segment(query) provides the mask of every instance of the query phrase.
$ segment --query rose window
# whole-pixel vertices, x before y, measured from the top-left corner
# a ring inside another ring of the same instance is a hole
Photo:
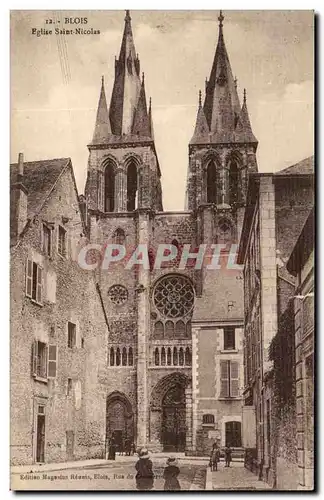
[[[185,316],[192,311],[194,303],[194,291],[190,280],[184,276],[175,275],[163,277],[155,287],[153,296],[154,304],[163,317],[174,318]]]
[[[128,298],[128,292],[126,288],[124,286],[120,285],[114,285],[109,288],[108,292],[108,296],[111,301],[116,305],[120,305],[126,302]]]

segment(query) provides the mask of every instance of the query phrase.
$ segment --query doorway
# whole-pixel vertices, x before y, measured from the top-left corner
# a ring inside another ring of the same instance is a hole
[[[134,425],[132,408],[130,403],[126,397],[123,394],[116,391],[116,392],[107,397],[106,420],[106,447],[108,452],[109,442],[113,436],[115,443],[117,446],[116,451],[120,452],[124,450],[126,440],[130,440],[133,444],[134,438]]]
[[[162,403],[162,438],[163,450],[169,452],[167,451],[181,452],[185,451],[186,439],[186,419],[185,396],[185,391],[183,385],[177,384],[170,388],[164,397]]]
[[[37,405],[37,409],[36,432],[36,462],[41,463],[45,463],[45,406],[41,405]]]

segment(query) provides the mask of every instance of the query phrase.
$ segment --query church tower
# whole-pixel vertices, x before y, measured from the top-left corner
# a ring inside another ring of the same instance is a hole
[[[244,89],[243,103],[241,107],[237,91],[237,81],[233,77],[232,71],[224,40],[223,27],[224,17],[220,11],[219,19],[219,36],[210,76],[206,83],[204,104],[202,106],[202,96],[200,91],[195,131],[189,145],[189,164],[186,199],[188,210],[197,211],[201,217],[201,242],[210,243],[232,243],[238,241],[241,228],[247,184],[247,178],[248,172],[257,171],[256,152],[258,142],[252,131],[247,106],[246,90]]]
[[[100,93],[93,138],[88,146],[89,152],[87,180],[85,190],[91,243],[100,245],[103,250],[108,242],[123,245],[128,257],[140,245],[151,246],[154,213],[162,210],[161,174],[154,141],[151,98],[147,107],[144,73],[140,73],[140,61],[135,49],[130,14],[127,10],[119,57],[115,62],[115,75],[110,104],[108,109],[103,77]],[[143,265],[126,269],[124,260],[107,269],[97,270],[97,280],[105,309],[109,318],[109,331],[107,373],[100,375],[106,390],[110,389],[107,402],[106,444],[114,434],[117,441],[127,438],[141,446],[147,443],[148,437],[149,390],[148,385],[148,348],[150,309],[150,270]]]
[[[93,138],[89,146],[88,173],[85,192],[89,204],[88,208],[96,210],[100,213],[123,212],[129,212],[139,208],[147,208],[162,210],[162,200],[160,179],[161,175],[153,137],[151,102],[148,110],[146,98],[144,73],[140,74],[140,61],[135,49],[132,30],[130,12],[126,11],[125,23],[119,57],[115,62],[115,76],[110,105],[108,110],[103,76],[102,80]]]

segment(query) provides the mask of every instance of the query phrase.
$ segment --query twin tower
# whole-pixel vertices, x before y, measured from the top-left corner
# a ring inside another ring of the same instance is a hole
[[[115,76],[109,109],[107,103],[103,77],[101,87],[94,133],[92,141],[88,146],[89,151],[88,174],[85,191],[89,209],[102,213],[113,213],[130,212],[140,208],[149,208],[156,212],[163,211],[161,181],[161,171],[155,147],[152,114],[151,98],[147,103],[144,75],[141,71],[139,57],[135,49],[130,14],[127,10],[119,58],[115,60]],[[187,210],[196,211],[210,204],[224,215],[218,232],[232,232],[231,236],[236,238],[237,212],[244,203],[248,172],[257,170],[256,157],[257,141],[252,131],[247,106],[245,89],[242,106],[238,97],[236,80],[233,76],[223,36],[223,16],[221,12],[219,18],[219,37],[210,76],[206,83],[204,104],[200,91],[196,123],[193,136],[189,145],[189,161],[186,198]]]

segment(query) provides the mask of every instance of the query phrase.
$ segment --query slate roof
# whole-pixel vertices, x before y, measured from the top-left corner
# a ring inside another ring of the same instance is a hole
[[[305,175],[314,174],[314,156],[310,156],[291,166],[279,171],[275,173],[276,176],[295,175]]]
[[[66,166],[71,162],[70,158],[57,158],[59,159],[44,160],[29,162],[24,162],[24,184],[28,191],[28,219],[39,210],[46,199],[51,189]],[[18,163],[10,164],[10,184],[14,183],[18,172]]]

